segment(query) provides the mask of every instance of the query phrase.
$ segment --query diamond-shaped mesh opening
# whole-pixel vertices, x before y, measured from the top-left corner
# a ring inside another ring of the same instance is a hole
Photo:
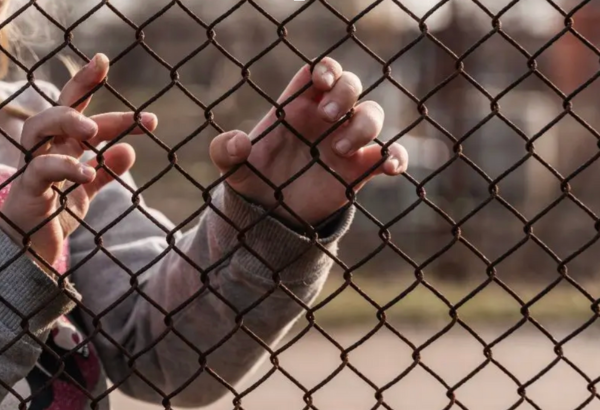
[[[66,5],[47,1],[9,2],[0,27],[18,28],[21,34],[3,32],[0,53],[8,63],[5,83],[0,83],[0,164],[0,191],[0,408],[147,408],[277,409],[281,408],[550,409],[597,409],[600,364],[597,360],[599,197],[596,185],[600,137],[597,110],[600,7],[591,0],[251,0],[208,2],[103,0]],[[60,154],[79,159],[86,150],[104,185],[47,175]],[[84,114],[94,119],[104,140],[81,141],[83,130],[70,131],[65,105],[82,111],[81,102],[93,96]],[[84,84],[85,73],[68,80],[100,50],[110,59],[110,75]],[[318,62],[333,57],[344,73],[331,92],[319,91]],[[239,129],[252,137],[251,155],[228,152],[224,132]],[[388,170],[395,143],[403,145],[410,156],[408,172],[398,176]],[[325,122],[319,104],[344,95],[352,102],[331,122]],[[332,146],[341,137],[364,138],[359,154],[343,159]],[[154,112],[160,123],[145,122],[141,112]],[[122,142],[135,149],[136,162],[128,173],[131,151]],[[352,73],[362,82],[343,88]],[[241,157],[224,165],[224,154]],[[382,119],[373,101],[386,112]]]

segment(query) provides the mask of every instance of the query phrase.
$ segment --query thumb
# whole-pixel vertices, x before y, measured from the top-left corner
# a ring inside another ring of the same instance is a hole
[[[104,154],[104,165],[108,168],[115,174],[120,176],[129,170],[133,165],[135,161],[135,151],[129,144],[121,143],[109,148]],[[88,196],[91,201],[100,190],[114,179],[112,175],[103,167],[97,171],[95,179],[91,182],[83,186],[84,187]],[[95,167],[99,164],[95,158],[88,162],[88,165]]]
[[[245,162],[248,158],[252,149],[252,145],[248,135],[240,131],[229,131],[214,138],[210,145],[210,156],[212,161],[222,174],[229,172],[234,167]],[[228,178],[228,182],[239,182],[245,179],[250,171],[245,167],[237,170]]]

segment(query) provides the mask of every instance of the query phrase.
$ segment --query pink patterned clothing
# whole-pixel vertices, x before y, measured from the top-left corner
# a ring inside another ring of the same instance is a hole
[[[67,317],[63,316],[54,323],[47,340],[47,346],[60,356],[64,355],[73,350],[65,361],[65,368],[61,373],[59,361],[52,355],[45,351],[41,355],[36,365],[26,378],[31,393],[41,391],[35,394],[33,400],[29,404],[28,410],[82,410],[86,408],[89,400],[83,390],[92,391],[100,380],[102,372],[98,356],[92,344],[87,342],[81,345],[85,340],[82,334]],[[66,240],[62,257],[52,266],[60,273],[64,273],[68,270],[69,246]],[[4,166],[0,166],[0,186],[13,175],[14,169]],[[0,208],[2,207],[10,190],[10,183],[0,190]],[[78,383],[83,389],[78,388]]]

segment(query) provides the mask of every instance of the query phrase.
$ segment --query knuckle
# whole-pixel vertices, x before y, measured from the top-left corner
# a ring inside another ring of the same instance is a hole
[[[60,107],[51,107],[31,117],[24,121],[21,132],[22,138],[22,143],[25,145],[29,145],[25,148],[31,148],[34,144],[33,138],[40,134],[43,134],[54,116],[56,114],[60,112]]]
[[[63,127],[69,127],[71,124],[82,121],[83,116],[79,112],[72,108],[68,107],[60,107],[62,112],[60,119]]]
[[[79,161],[73,157],[66,155],[56,155],[54,157],[58,163],[60,163],[63,167],[68,169],[77,167],[79,165]]]
[[[58,168],[69,169],[77,166],[78,162],[75,158],[65,155],[61,155],[52,154],[48,155],[42,155],[33,159],[29,166],[34,173],[43,175],[54,169]]]
[[[81,135],[90,136],[95,128],[95,124],[77,110],[69,107],[63,107],[64,109],[63,113],[59,120],[61,129],[63,133],[70,136]]]

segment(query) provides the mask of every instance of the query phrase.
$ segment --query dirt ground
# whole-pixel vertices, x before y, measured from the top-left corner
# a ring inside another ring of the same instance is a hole
[[[495,365],[491,363],[456,390],[456,400],[470,410],[530,409],[559,410],[582,408],[589,410],[600,410],[600,399],[593,398],[586,406],[581,406],[591,397],[586,379],[561,360],[558,364],[526,388],[526,396],[533,404],[524,401],[519,407],[518,385]],[[421,351],[421,362],[437,374],[449,385],[456,385],[486,361],[482,345],[464,329],[457,327]],[[355,369],[381,388],[392,381],[413,363],[412,350],[389,330],[383,329],[349,354],[349,362]],[[541,372],[557,358],[553,343],[538,330],[528,325],[492,347],[493,359],[500,363],[524,384]],[[312,331],[280,357],[280,365],[306,387],[311,390],[336,370],[341,365],[340,350],[316,331]],[[383,392],[383,399],[390,409],[424,410],[459,409],[457,404],[450,406],[446,388],[421,367],[416,367],[405,377]],[[375,389],[361,379],[354,371],[346,367],[328,383],[312,395],[314,408],[333,410],[366,410],[376,408]],[[304,408],[303,393],[280,372],[276,372],[265,382],[241,401],[244,410],[300,410]],[[563,348],[564,357],[577,366],[592,380],[600,376],[600,325],[593,326],[565,344]],[[332,335],[341,346],[350,347],[364,336],[370,329],[359,328],[331,331]],[[405,337],[415,344],[422,344],[444,326],[399,329]],[[115,393],[112,399],[115,410],[152,410],[164,408],[134,402]],[[475,328],[485,342],[489,344],[512,326],[497,326],[493,328]],[[558,341],[582,324],[573,324],[569,326],[546,327]],[[241,385],[239,391],[252,384],[272,367],[266,363],[248,380]],[[208,408],[212,410],[230,410],[234,408],[231,395]]]

